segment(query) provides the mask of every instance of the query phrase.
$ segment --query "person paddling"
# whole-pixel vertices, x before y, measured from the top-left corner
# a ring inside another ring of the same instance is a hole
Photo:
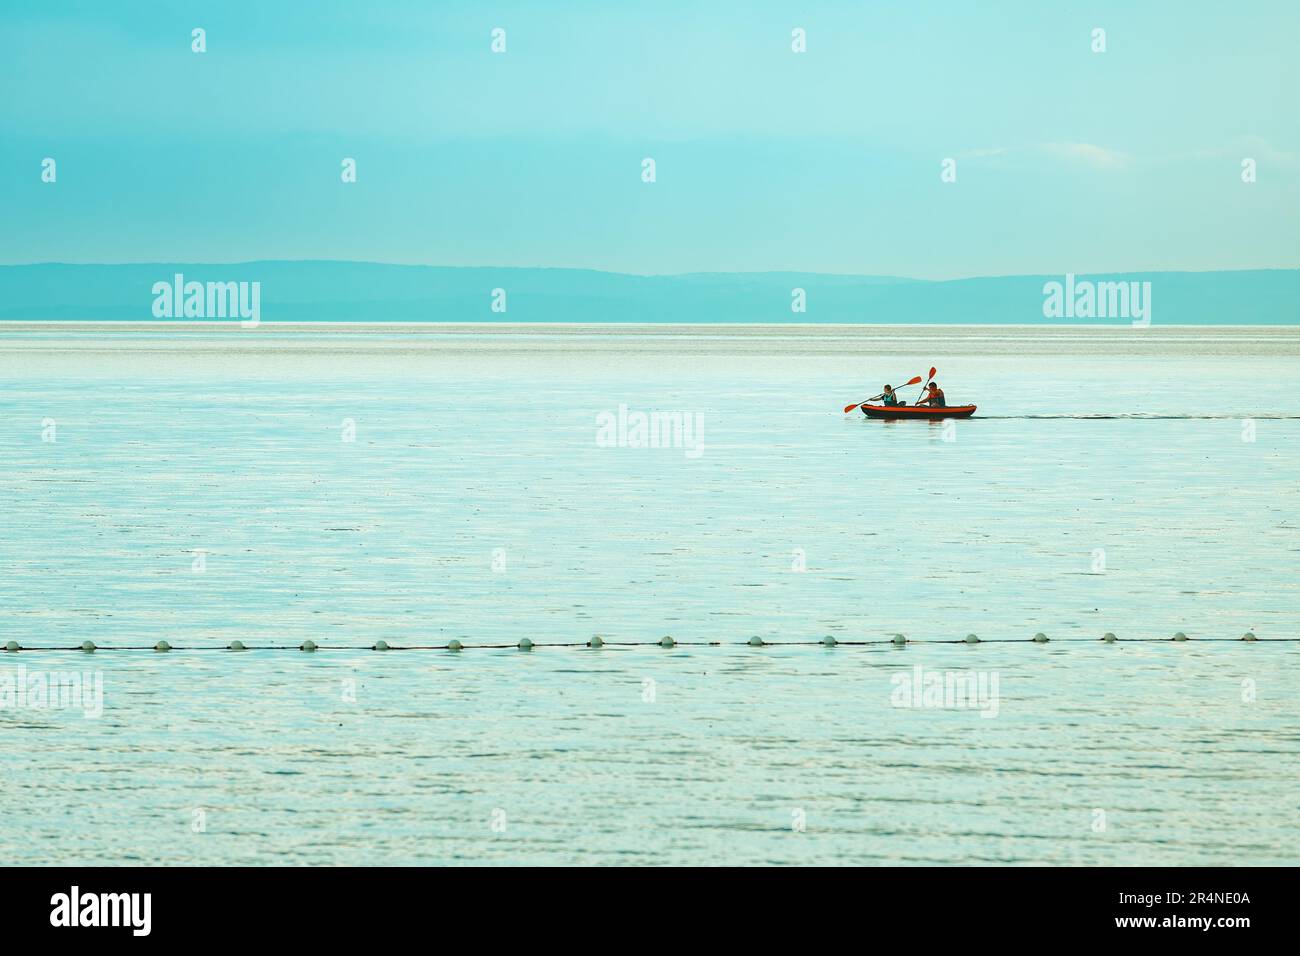
[[[939,387],[937,383],[931,382],[928,387],[928,394],[924,397],[918,400],[917,405],[929,405],[933,407],[946,407],[946,402],[944,393]]]
[[[860,407],[866,412],[866,404],[880,400],[884,400],[886,406],[906,405],[906,403],[898,399],[897,390],[890,385],[886,384],[882,393],[858,403],[851,404],[844,407],[843,412],[847,414]],[[904,383],[904,387],[919,384],[922,380],[919,375]]]
[[[890,385],[886,384],[882,393],[879,397],[883,405],[888,406],[897,406],[901,404],[894,388]]]

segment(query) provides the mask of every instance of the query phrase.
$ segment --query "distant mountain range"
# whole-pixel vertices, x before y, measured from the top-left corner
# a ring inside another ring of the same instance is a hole
[[[643,276],[574,269],[412,266],[338,261],[264,261],[233,264],[170,263],[109,265],[48,264],[0,266],[0,321],[149,321],[155,319],[155,283],[172,284],[177,273],[187,282],[259,282],[261,322],[347,322],[700,323],[1105,324],[1130,325],[1126,315],[1080,315],[1050,318],[1044,315],[1045,284],[1055,282],[1072,289],[1080,283],[1138,283],[1146,291],[1152,325],[1300,325],[1300,269],[1078,275],[1068,286],[1065,274],[974,278],[944,281],[791,272],[686,274],[667,276]],[[804,290],[807,311],[792,311],[798,288]]]

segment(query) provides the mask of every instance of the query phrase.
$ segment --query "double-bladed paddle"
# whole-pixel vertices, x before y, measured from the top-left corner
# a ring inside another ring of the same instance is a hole
[[[926,389],[935,376],[937,370],[935,367],[931,367],[929,371],[929,376],[922,388],[921,392],[917,400],[918,405],[924,398]]]
[[[849,405],[844,408],[844,413],[848,413],[856,409],[861,405],[878,399],[883,397],[883,392],[881,394],[854,404]],[[900,387],[907,387],[911,385],[920,383],[922,380],[920,376],[916,376]],[[931,376],[933,376],[935,370],[931,368]]]

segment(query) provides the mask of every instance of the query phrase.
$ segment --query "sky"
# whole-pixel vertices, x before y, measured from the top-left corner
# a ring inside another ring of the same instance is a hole
[[[423,264],[574,267],[645,274],[783,270],[919,277],[1300,267],[1300,5],[1293,2],[919,2],[785,3],[421,2],[77,2],[4,0],[0,16],[0,263],[342,259]],[[341,182],[343,158],[356,159],[357,182]],[[791,51],[793,29],[806,30],[806,53]],[[206,31],[206,53],[191,51],[194,28]],[[1256,162],[1256,182],[1241,182],[1245,157]],[[491,51],[494,28],[505,29],[505,53]],[[46,157],[55,159],[56,182],[41,181]],[[646,157],[655,159],[656,182],[641,181]],[[941,179],[945,159],[956,160],[956,181]],[[1093,52],[1095,28],[1105,29],[1105,52]]]

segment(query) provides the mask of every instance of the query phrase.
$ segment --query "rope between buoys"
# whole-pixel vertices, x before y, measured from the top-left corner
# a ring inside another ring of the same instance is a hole
[[[993,638],[915,639],[896,636],[871,640],[840,640],[772,641],[756,638],[739,641],[691,641],[666,638],[652,641],[621,641],[611,640],[562,642],[538,644],[526,639],[517,644],[462,644],[458,639],[445,644],[421,645],[393,645],[381,640],[372,645],[342,645],[322,646],[308,640],[300,645],[244,645],[241,641],[228,645],[175,646],[163,640],[154,645],[96,645],[88,641],[76,646],[23,646],[11,640],[0,652],[76,652],[80,653],[126,651],[184,652],[195,651],[399,651],[582,648],[597,650],[604,647],[712,647],[727,646],[744,647],[873,646],[890,645],[900,647],[912,644],[957,644],[1050,643],[1044,638]],[[1181,633],[1172,638],[1117,638],[1108,633],[1100,642],[1120,644],[1141,643],[1298,643],[1300,638],[1257,638],[1252,632],[1238,638],[1188,638]],[[1098,638],[1052,638],[1051,644],[1097,644]]]

